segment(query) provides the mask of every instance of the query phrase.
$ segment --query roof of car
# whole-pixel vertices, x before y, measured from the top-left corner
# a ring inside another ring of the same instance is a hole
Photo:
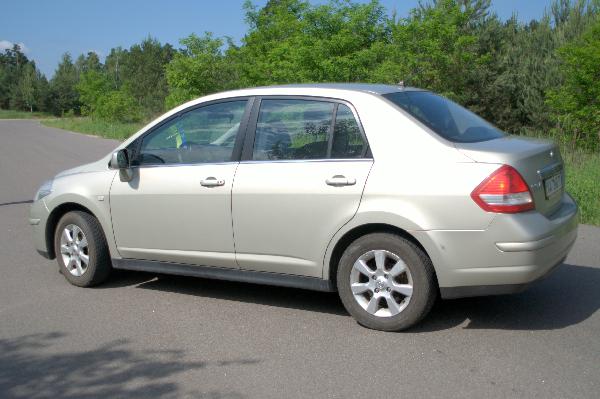
[[[308,89],[312,88],[321,89],[330,89],[352,91],[373,93],[382,95],[395,92],[406,91],[422,91],[421,89],[399,85],[376,84],[366,83],[308,83],[306,84],[295,84],[279,85],[250,88],[247,89],[252,90],[285,88],[301,88]]]

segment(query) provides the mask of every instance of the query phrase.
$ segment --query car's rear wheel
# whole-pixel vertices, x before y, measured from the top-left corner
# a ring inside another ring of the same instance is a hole
[[[65,214],[60,220],[55,231],[54,243],[55,251],[60,270],[63,275],[71,284],[82,287],[87,287],[99,284],[105,281],[108,277],[112,268],[108,248],[104,234],[99,223],[94,217],[87,213],[79,211],[73,211]]]
[[[431,261],[421,248],[403,237],[387,233],[373,233],[359,238],[348,247],[341,257],[337,273],[337,285],[340,297],[347,311],[361,324],[370,328],[386,331],[397,331],[406,329],[414,325],[424,318],[430,310],[437,297],[437,289],[434,271]]]

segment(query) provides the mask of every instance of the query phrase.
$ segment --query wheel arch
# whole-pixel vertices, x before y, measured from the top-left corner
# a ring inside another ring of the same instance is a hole
[[[427,249],[411,234],[406,230],[388,223],[367,223],[353,227],[342,235],[335,243],[331,252],[328,262],[326,262],[327,269],[323,278],[327,278],[336,289],[336,277],[339,261],[346,248],[355,240],[365,235],[373,233],[389,233],[397,235],[408,240],[417,246],[431,259]],[[437,285],[437,276],[436,283]]]
[[[76,211],[86,212],[97,219],[96,215],[86,207],[79,203],[71,202],[65,202],[55,207],[50,213],[47,220],[45,230],[45,240],[48,253],[49,259],[54,259],[56,255],[54,247],[54,238],[56,227],[60,219],[69,212]]]

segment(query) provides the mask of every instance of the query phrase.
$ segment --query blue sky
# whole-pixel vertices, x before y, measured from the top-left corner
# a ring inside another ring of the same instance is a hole
[[[12,43],[20,43],[24,45],[27,56],[35,60],[39,68],[47,77],[51,77],[62,54],[69,51],[74,58],[80,54],[94,51],[102,57],[113,47],[121,46],[126,48],[150,35],[162,41],[177,45],[179,39],[193,33],[213,32],[216,36],[230,36],[237,41],[242,38],[247,29],[242,8],[243,0],[198,1],[188,0],[153,1],[149,0],[105,0],[101,1],[71,0],[38,1],[31,0],[5,1],[0,8],[0,50]],[[539,18],[552,0],[493,0],[493,10],[505,20],[515,12],[523,22]],[[390,13],[394,8],[399,16],[406,16],[409,10],[417,4],[419,0],[380,0]],[[264,5],[267,0],[253,0],[256,5]]]

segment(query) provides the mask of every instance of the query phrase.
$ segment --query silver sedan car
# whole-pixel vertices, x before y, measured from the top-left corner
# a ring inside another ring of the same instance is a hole
[[[43,256],[57,259],[61,272],[71,284],[84,287],[104,282],[112,269],[126,269],[338,292],[347,311],[362,325],[379,330],[402,330],[416,324],[429,312],[437,297],[450,298],[518,292],[562,263],[576,239],[578,207],[564,189],[564,168],[558,148],[550,142],[509,136],[466,109],[432,92],[399,86],[358,84],[325,84],[253,88],[210,95],[185,104],[156,119],[99,161],[59,173],[39,189],[29,215],[36,247]]]

